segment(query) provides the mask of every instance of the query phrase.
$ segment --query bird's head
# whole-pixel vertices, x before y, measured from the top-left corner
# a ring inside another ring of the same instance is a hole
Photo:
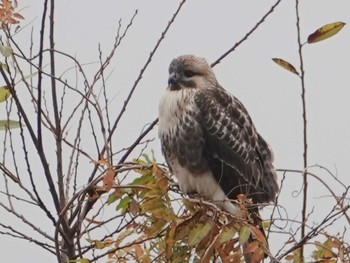
[[[207,62],[204,58],[197,57],[193,55],[182,55],[172,60],[172,61],[169,67],[169,77],[168,82],[170,90],[177,90],[189,88],[203,88],[212,86],[217,84],[217,81],[215,77],[214,73],[211,68]]]

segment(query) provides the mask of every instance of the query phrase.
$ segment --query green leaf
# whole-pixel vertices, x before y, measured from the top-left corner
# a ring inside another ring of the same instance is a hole
[[[6,101],[7,98],[10,97],[11,93],[7,86],[2,86],[4,87],[0,87],[0,103]]]
[[[122,210],[122,211],[124,214],[127,210],[129,206],[131,200],[129,196],[127,196],[123,198],[117,206],[116,210]]]
[[[0,120],[0,130],[12,129],[20,127],[20,122],[11,120]]]
[[[117,200],[118,200],[118,197],[114,194],[116,193],[111,193],[108,198],[107,203],[109,205],[113,203]]]
[[[208,221],[205,223],[196,223],[194,227],[189,234],[188,240],[189,246],[195,246],[207,236],[212,228],[214,223],[213,221]]]
[[[26,80],[31,79],[35,76],[39,74],[38,73],[37,71],[33,73],[28,75],[24,76],[22,80]]]
[[[8,46],[2,45],[0,45],[0,53],[5,57],[9,57],[13,52],[12,48]]]
[[[8,71],[9,67],[8,69],[8,65],[0,62],[0,66],[2,67],[4,71]]]
[[[130,185],[145,185],[150,182],[154,182],[155,180],[155,178],[151,176],[151,174],[147,175],[143,175],[135,179]]]
[[[251,232],[250,228],[247,226],[243,226],[240,231],[239,237],[239,241],[241,245],[245,244],[248,240],[250,236]]]
[[[146,163],[151,164],[153,163],[149,157],[148,154],[144,154],[146,153],[142,154],[142,155],[144,158],[146,162]]]
[[[272,223],[272,221],[266,220],[264,221],[262,221],[262,223],[263,229],[267,230],[268,229],[271,227]]]
[[[218,239],[220,244],[223,244],[232,239],[236,232],[237,232],[235,228],[233,227],[225,227],[221,233],[220,234],[219,239]]]
[[[309,36],[307,41],[309,44],[318,42],[326,39],[331,37],[337,33],[344,27],[345,23],[341,22],[336,22],[334,23],[328,24],[318,29],[313,33],[310,35]]]

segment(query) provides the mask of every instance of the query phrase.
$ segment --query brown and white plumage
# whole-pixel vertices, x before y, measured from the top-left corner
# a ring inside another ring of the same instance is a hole
[[[273,155],[271,149],[265,141],[257,132],[247,111],[239,100],[230,94],[220,86],[211,68],[205,60],[192,55],[184,55],[172,60],[169,69],[169,85],[160,101],[159,110],[159,136],[161,141],[163,153],[171,171],[176,176],[181,190],[187,194],[196,193],[202,195],[218,204],[228,211],[235,214],[239,213],[239,208],[228,199],[235,199],[240,193],[252,198],[253,203],[266,203],[274,200],[278,189],[276,174],[273,164]]]

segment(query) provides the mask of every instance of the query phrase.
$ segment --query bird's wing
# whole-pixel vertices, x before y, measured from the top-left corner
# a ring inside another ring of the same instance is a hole
[[[246,110],[240,101],[220,87],[213,89],[201,89],[197,91],[194,97],[194,102],[198,110],[198,120],[202,127],[206,143],[205,148],[206,153],[211,155],[232,168],[250,184],[256,187],[259,183],[263,170],[263,161],[258,149],[258,140],[259,136]]]

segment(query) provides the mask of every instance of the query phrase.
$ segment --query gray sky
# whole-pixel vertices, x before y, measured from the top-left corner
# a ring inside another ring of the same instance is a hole
[[[288,61],[298,68],[295,9],[295,1],[284,1],[259,29],[245,42],[218,65],[214,69],[220,84],[242,101],[250,113],[258,130],[273,147],[275,155],[275,166],[280,169],[302,169],[302,149],[301,85],[298,77],[274,64],[270,58],[279,57]],[[113,43],[120,18],[124,28],[136,10],[140,10],[129,32],[110,68],[114,70],[108,80],[111,95],[116,106],[116,114],[155,44],[178,5],[178,1],[151,0],[147,1],[128,1],[108,0],[102,1],[80,0],[56,0],[56,48],[74,56],[82,63],[98,62],[98,43],[107,55]],[[157,117],[158,101],[166,86],[168,65],[173,57],[188,53],[199,55],[212,62],[243,37],[270,7],[275,1],[225,1],[193,0],[186,3],[172,28],[166,37],[137,89],[118,133],[120,137],[120,147],[126,147],[138,136],[143,126]],[[328,168],[346,185],[350,185],[350,121],[348,115],[350,111],[350,87],[349,60],[350,28],[347,24],[339,34],[322,42],[305,46],[304,57],[306,77],[309,148],[309,165],[318,164]],[[301,1],[301,22],[302,42],[306,41],[308,35],[321,26],[338,21],[350,23],[350,1],[344,0],[322,1]],[[54,258],[34,245],[0,236],[2,262],[50,262],[54,262]],[[34,44],[38,45],[38,35],[42,6],[41,1],[19,1],[20,6],[27,6],[22,12],[29,24],[15,39],[24,50],[28,50],[31,27],[34,26]],[[289,173],[279,203],[286,208],[290,218],[300,218],[301,199],[294,194],[301,189],[301,175]],[[328,194],[323,187],[314,180],[310,180],[310,207],[315,206],[315,214],[311,220],[317,222],[328,212],[333,200],[324,196]],[[315,168],[311,170],[337,190],[334,180],[324,171]],[[149,146],[155,150],[157,159],[162,162],[158,138]],[[280,247],[281,237],[271,235],[272,248]],[[333,233],[342,232],[345,221],[333,225]],[[98,64],[86,65],[87,72],[96,70]],[[70,65],[63,64],[57,69],[63,71]],[[149,137],[156,137],[156,129]],[[350,240],[349,231],[345,237]]]

